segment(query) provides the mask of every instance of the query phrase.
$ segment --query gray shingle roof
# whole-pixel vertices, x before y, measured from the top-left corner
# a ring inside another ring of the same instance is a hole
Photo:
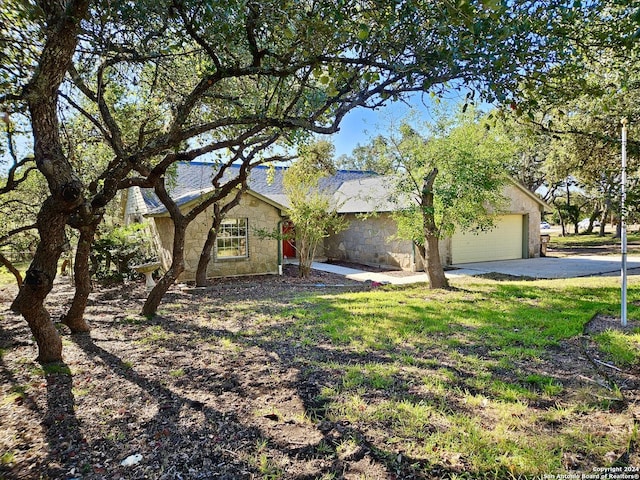
[[[381,176],[369,171],[339,170],[335,175],[321,179],[319,187],[334,197],[339,213],[369,213],[394,211],[414,201],[408,195],[403,198],[391,198],[396,181],[392,176]],[[174,175],[169,175],[168,188],[170,194],[179,205],[183,205],[198,198],[212,189],[211,180],[218,170],[217,164],[209,162],[178,162]],[[264,197],[276,206],[285,209],[289,204],[282,182],[286,167],[275,167],[271,173],[268,166],[258,166],[250,172],[248,184],[250,190]],[[167,211],[151,189],[142,189],[142,195],[150,215],[162,214]],[[515,180],[510,181],[525,194],[536,200],[541,206],[551,208]],[[239,173],[239,165],[232,165],[222,184]]]
[[[168,175],[168,191],[178,205],[183,205],[196,199],[212,189],[211,180],[218,170],[216,163],[202,162],[178,162],[174,175]],[[286,208],[289,202],[284,191],[282,180],[286,167],[275,167],[271,172],[268,166],[257,166],[250,172],[248,182],[249,189]],[[353,187],[348,188],[344,185],[368,179],[383,179],[371,172],[348,170],[338,170],[335,175],[321,179],[319,187],[323,190],[341,200],[357,188]],[[150,214],[158,214],[166,212],[165,208],[151,189],[143,189],[143,196]],[[238,173],[239,165],[232,165],[221,183],[223,184]],[[381,180],[370,185],[383,183]],[[337,194],[342,189],[342,193]]]
[[[334,198],[338,206],[338,213],[361,213],[388,212],[397,210],[400,204],[408,201],[408,197],[402,202],[392,200],[395,186],[395,179],[390,176],[370,176],[344,182],[334,194]]]

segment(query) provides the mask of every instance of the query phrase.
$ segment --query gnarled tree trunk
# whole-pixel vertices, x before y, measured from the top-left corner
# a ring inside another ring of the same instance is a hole
[[[212,250],[216,242],[219,229],[222,220],[222,216],[218,203],[214,204],[214,211],[211,229],[209,231],[199,259],[196,274],[196,286],[203,287],[201,286],[206,286],[207,280],[207,271],[212,255]]]
[[[154,316],[165,294],[184,270],[184,247],[186,234],[186,230],[188,223],[184,221],[184,216],[179,219],[174,218],[174,233],[172,259],[171,267],[168,270],[156,284],[149,294],[141,311],[141,315],[148,317]]]
[[[215,219],[212,227],[209,231],[199,259],[196,274],[196,286],[203,287],[207,285],[207,274],[208,266],[211,260],[212,254],[212,250],[216,242],[218,233],[219,223],[216,225]]]
[[[38,215],[37,228],[40,235],[40,241],[19,293],[12,305],[12,310],[23,315],[36,339],[39,351],[38,360],[44,363],[62,361],[62,345],[60,337],[44,305],[44,300],[52,289],[57,270],[57,264],[66,242],[65,227],[72,213],[82,202],[83,185],[76,177],[62,147],[59,132],[57,95],[60,85],[68,68],[76,47],[80,21],[86,16],[89,0],[71,0],[67,2],[39,2],[46,15],[47,23],[47,38],[34,75],[24,90],[23,97],[28,105],[34,137],[34,155],[37,168],[46,178],[51,196],[44,202]]]
[[[188,219],[183,215],[178,206],[171,198],[166,189],[164,182],[164,178],[158,178],[154,188],[155,192],[170,213],[174,226],[174,233],[172,253],[172,262],[170,267],[149,293],[141,311],[141,315],[148,317],[154,316],[165,294],[179,276],[184,270],[184,251],[186,234],[186,230],[189,224]]]
[[[80,227],[80,236],[75,257],[74,268],[74,275],[75,291],[71,306],[66,314],[62,317],[62,322],[68,326],[72,333],[77,333],[88,332],[90,328],[84,317],[88,298],[92,290],[90,268],[89,268],[91,248],[97,227],[98,223]]]
[[[439,246],[439,237],[434,215],[434,200],[433,187],[435,179],[438,173],[438,169],[434,168],[424,177],[421,195],[421,202],[425,240],[426,271],[429,279],[431,289],[449,288],[449,284],[446,278],[440,257]]]
[[[26,273],[24,281],[16,298],[12,304],[11,309],[16,312],[22,314],[29,326],[38,346],[39,352],[37,360],[42,363],[62,361],[62,344],[60,336],[48,312],[44,306],[44,300],[53,288],[53,284],[57,271],[57,263],[62,253],[65,240],[65,227],[68,216],[58,211],[58,207],[50,197],[42,207],[38,217],[38,229],[41,239],[32,262]]]
[[[211,259],[211,254],[212,250],[215,245],[220,226],[224,217],[231,209],[239,204],[242,197],[247,188],[246,181],[247,173],[246,169],[241,171],[238,179],[240,188],[238,188],[233,198],[221,208],[219,202],[213,203],[213,212],[212,227],[208,234],[199,259],[196,274],[196,286],[205,286],[207,278],[207,271],[209,263]],[[214,186],[219,187],[214,180]]]

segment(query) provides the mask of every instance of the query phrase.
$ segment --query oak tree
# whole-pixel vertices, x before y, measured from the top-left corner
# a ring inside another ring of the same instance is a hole
[[[301,132],[334,133],[349,110],[359,107],[374,108],[416,91],[437,94],[464,84],[480,92],[487,101],[510,102],[519,95],[523,78],[538,77],[573,51],[564,29],[579,17],[590,16],[601,6],[599,1],[587,8],[572,0],[397,2],[354,0],[303,2],[288,0],[204,2],[192,0],[78,0],[4,1],[0,29],[0,108],[9,115],[26,114],[33,138],[35,164],[48,185],[49,196],[42,204],[37,221],[40,242],[12,309],[24,316],[37,340],[41,362],[61,360],[62,342],[43,303],[52,288],[58,260],[65,245],[65,230],[68,225],[81,232],[83,249],[89,248],[97,225],[101,222],[107,205],[121,189],[136,185],[155,189],[162,199],[167,169],[176,162],[230,149],[248,149],[275,136],[294,143]],[[95,135],[110,151],[109,163],[99,167],[92,181],[84,182],[76,170],[61,136],[67,108],[87,118]],[[87,328],[81,321],[83,307],[65,320],[74,332]],[[79,298],[79,307],[86,303],[85,292]]]

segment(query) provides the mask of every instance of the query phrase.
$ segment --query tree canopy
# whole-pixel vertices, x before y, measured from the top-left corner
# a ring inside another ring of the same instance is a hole
[[[80,231],[84,257],[108,204],[120,189],[135,185],[163,190],[166,170],[174,163],[218,152],[225,158],[246,164],[263,161],[276,141],[286,145],[304,140],[309,133],[335,133],[346,113],[357,107],[374,108],[412,92],[438,95],[451,88],[469,87],[487,101],[518,102],[526,79],[538,85],[550,71],[578,58],[573,26],[607,18],[605,2],[576,2],[572,0],[521,0],[502,2],[484,0],[395,2],[372,0],[304,1],[287,0],[203,2],[192,0],[104,0],[32,1],[5,0],[0,20],[0,108],[14,121],[23,118],[33,137],[35,165],[46,180],[50,194],[38,215],[39,245],[13,308],[24,316],[36,336],[43,362],[61,359],[61,341],[43,304],[55,278],[57,261],[65,244],[64,231],[67,224]],[[97,162],[90,151],[82,149],[82,165],[96,165],[91,180],[82,180],[77,157],[63,135],[68,123],[83,116],[89,126],[83,133],[107,148],[107,162]],[[88,296],[86,280],[78,304]]]
[[[397,203],[398,209],[394,216],[398,224],[398,237],[412,241],[422,249],[430,282],[432,288],[447,287],[439,252],[438,241],[452,234],[455,230],[486,229],[492,227],[495,214],[499,212],[505,200],[502,194],[502,187],[506,180],[506,166],[514,154],[512,144],[501,129],[490,127],[474,109],[470,108],[456,115],[446,111],[439,112],[434,122],[424,124],[417,130],[405,123],[389,135],[376,138],[372,143],[381,154],[381,165],[392,166],[395,184],[392,190],[392,197]]]

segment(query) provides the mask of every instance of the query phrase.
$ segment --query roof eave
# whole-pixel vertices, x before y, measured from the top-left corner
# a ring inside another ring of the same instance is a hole
[[[280,212],[281,216],[286,209],[286,207],[268,197],[248,189],[244,192],[276,208]],[[180,209],[193,207],[201,202],[203,197],[212,192],[210,191],[204,193],[199,197],[179,205]],[[151,212],[144,214],[144,217],[153,218],[171,217],[169,213],[166,209],[160,212]]]

